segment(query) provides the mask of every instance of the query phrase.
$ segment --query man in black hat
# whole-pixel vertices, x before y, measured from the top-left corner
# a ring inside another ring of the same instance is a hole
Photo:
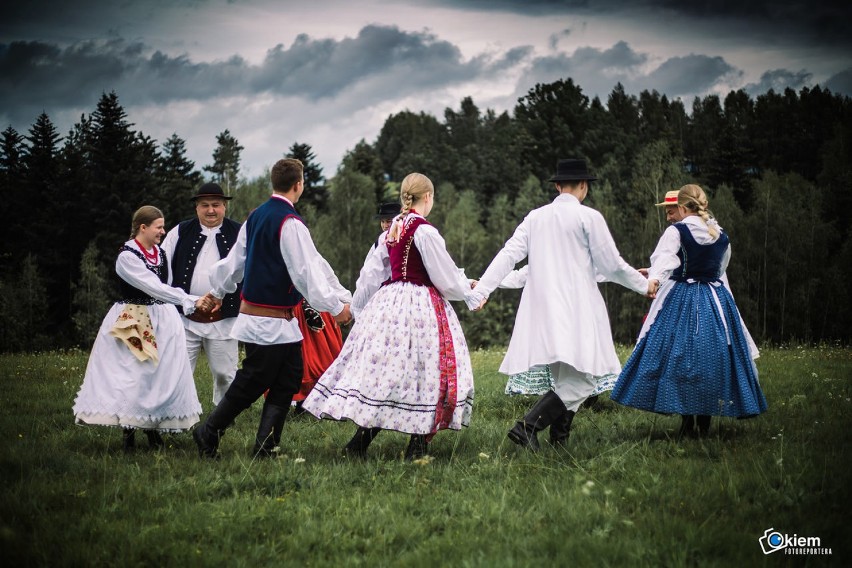
[[[182,222],[168,233],[162,245],[170,260],[170,270],[171,284],[191,294],[203,296],[211,289],[209,274],[211,267],[222,258],[226,257],[236,240],[241,224],[226,217],[226,202],[232,198],[225,195],[219,184],[210,182],[201,186],[196,195],[191,198],[195,205],[196,217]],[[224,298],[222,309],[212,313],[197,312],[182,318],[185,327],[187,348],[193,372],[201,349],[206,353],[213,380],[213,403],[218,405],[234,378],[238,363],[238,341],[230,336],[232,327],[239,310],[240,289]]]
[[[594,392],[599,380],[607,375],[620,373],[621,366],[613,344],[606,307],[598,287],[598,277],[620,284],[640,294],[654,295],[657,280],[649,281],[621,258],[603,216],[595,210],[582,205],[594,176],[590,174],[584,160],[571,159],[558,161],[557,174],[550,178],[559,194],[553,202],[530,212],[491,263],[473,291],[469,307],[479,309],[517,263],[528,257],[528,278],[522,293],[511,340],[499,372],[510,375],[524,372],[537,365],[550,365],[554,385],[507,434],[513,442],[533,450],[539,449],[537,432],[549,427],[553,444],[564,444],[568,437],[573,416],[583,402]]]
[[[373,218],[380,221],[381,231],[382,233],[386,232],[390,228],[393,218],[397,216],[400,212],[401,207],[399,202],[386,202],[379,205],[378,212]],[[371,250],[375,248],[378,244],[380,238],[377,238]]]

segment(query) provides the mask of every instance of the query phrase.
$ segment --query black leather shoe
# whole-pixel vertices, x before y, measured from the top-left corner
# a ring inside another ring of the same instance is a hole
[[[428,452],[428,445],[425,435],[411,435],[410,440],[405,452],[405,461],[413,461],[424,457]]]
[[[156,449],[165,448],[165,443],[158,431],[154,430],[144,430],[150,447]]]
[[[206,430],[206,423],[205,423],[193,430],[192,435],[198,449],[199,457],[209,459],[216,460],[220,458],[218,451],[218,439],[214,442],[210,441],[203,431]]]
[[[381,430],[381,428],[368,428],[358,427],[352,439],[343,447],[343,454],[348,457],[358,459],[367,459],[367,449],[373,440]]]
[[[123,431],[123,451],[126,453],[130,453],[134,452],[136,448],[135,437],[135,429],[129,428],[124,428]]]

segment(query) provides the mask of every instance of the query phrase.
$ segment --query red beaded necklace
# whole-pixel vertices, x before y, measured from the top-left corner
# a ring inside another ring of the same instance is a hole
[[[153,248],[153,252],[149,253],[145,248],[138,240],[134,238],[135,242],[141,250],[144,256],[149,263],[153,265],[158,263],[158,251],[155,245]]]

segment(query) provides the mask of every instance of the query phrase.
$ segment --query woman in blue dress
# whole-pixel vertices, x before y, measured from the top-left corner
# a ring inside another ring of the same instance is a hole
[[[731,254],[728,236],[710,215],[706,195],[698,185],[688,184],[678,191],[678,207],[684,219],[666,229],[652,256],[648,277],[662,283],[641,332],[635,349],[625,365],[610,398],[620,404],[654,412],[682,415],[681,435],[693,435],[697,423],[699,435],[708,435],[712,415],[742,418],[758,415],[766,410],[767,404],[759,385],[755,362],[756,350],[744,326],[728,285],[725,273]]]

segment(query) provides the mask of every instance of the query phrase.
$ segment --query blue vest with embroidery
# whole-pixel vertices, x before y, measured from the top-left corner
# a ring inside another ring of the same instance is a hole
[[[681,265],[672,272],[671,279],[679,281],[684,281],[691,279],[701,282],[713,282],[718,280],[721,275],[721,263],[729,244],[729,238],[723,231],[715,242],[702,245],[697,242],[686,224],[677,222],[674,226],[680,234],[681,246],[677,254],[681,261]]]
[[[292,206],[286,201],[273,197],[252,212],[246,221],[246,258],[243,282],[242,299],[248,303],[260,306],[280,308],[293,307],[302,300],[302,296],[295,288],[281,254],[280,243],[280,236],[284,221],[292,216],[304,223]]]

